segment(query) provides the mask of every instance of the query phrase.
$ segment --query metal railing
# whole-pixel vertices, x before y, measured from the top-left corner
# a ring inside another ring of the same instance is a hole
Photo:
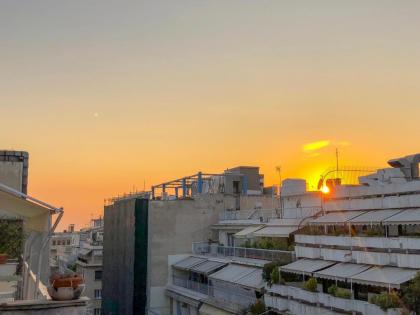
[[[286,263],[294,261],[295,256],[294,251],[276,250],[272,250],[252,248],[239,247],[221,246],[217,244],[210,244],[207,242],[197,242],[192,244],[192,250],[193,254],[201,255],[205,255],[227,257],[235,257],[257,259],[273,261],[281,261]]]
[[[228,210],[223,212],[219,215],[219,219],[220,221],[229,220],[249,220],[253,219],[254,220],[258,219],[263,218],[263,221],[266,222],[270,219],[275,219],[280,217],[279,210],[271,209],[254,209],[252,210]]]
[[[208,284],[190,280],[185,278],[174,276],[173,275],[172,280],[174,285],[189,289],[207,295],[209,295],[209,286]]]

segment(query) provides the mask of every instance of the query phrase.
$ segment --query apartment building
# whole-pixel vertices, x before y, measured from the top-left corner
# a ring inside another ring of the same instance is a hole
[[[80,247],[76,262],[76,271],[83,276],[86,288],[82,295],[89,298],[89,307],[88,305],[89,314],[96,315],[101,314],[102,302],[102,281],[103,259],[103,222],[102,218],[91,220],[90,227],[81,229],[80,234]]]
[[[78,254],[80,246],[80,235],[79,231],[74,231],[74,224],[70,224],[68,228],[62,232],[56,232],[52,235],[51,239],[50,254],[50,266],[53,268],[57,268],[60,260],[68,266],[74,264],[77,259]]]
[[[360,177],[360,185],[338,185],[329,187],[331,192],[323,197],[323,215],[310,219],[305,226],[295,233],[295,249],[296,261],[279,267],[281,283],[268,287],[264,298],[267,306],[280,313],[305,314],[343,314],[348,313],[359,314],[402,314],[403,309],[414,305],[400,304],[399,299],[405,295],[410,283],[417,275],[420,269],[420,238],[420,183],[418,172],[419,154],[389,161],[391,168],[381,169],[372,175]],[[308,290],[307,282],[311,278],[312,288]],[[379,303],[381,298],[388,301],[387,305]]]
[[[152,187],[152,191],[143,195],[129,196],[114,199],[105,209],[104,260],[104,276],[107,280],[103,287],[104,311],[108,314],[127,314],[140,313],[146,309],[149,313],[162,314],[170,314],[170,301],[166,294],[167,279],[169,274],[168,263],[170,255],[191,254],[192,243],[215,239],[217,234],[212,225],[218,223],[224,211],[237,211],[244,207],[251,209],[278,205],[273,195],[264,195],[262,178],[258,167],[241,167],[218,174],[206,174],[200,172],[194,175],[163,183]],[[246,169],[246,174],[241,173],[240,169]],[[125,247],[119,246],[126,243]]]

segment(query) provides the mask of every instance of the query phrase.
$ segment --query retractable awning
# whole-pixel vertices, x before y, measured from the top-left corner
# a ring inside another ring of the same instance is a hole
[[[409,225],[420,224],[420,211],[419,207],[414,209],[407,209],[402,211],[395,215],[384,220],[384,224],[389,225],[398,225],[396,224]]]
[[[355,283],[385,287],[396,288],[400,288],[400,284],[404,283],[414,278],[419,271],[414,269],[409,269],[394,267],[374,267],[365,271],[350,277],[351,281]]]
[[[0,217],[7,219],[17,219],[22,220],[26,222],[26,229],[34,231],[47,231],[49,227],[49,221],[48,217],[54,212],[49,208],[39,204],[33,202],[29,200],[11,193],[0,190]]]
[[[188,271],[193,267],[197,265],[206,261],[207,261],[207,259],[198,257],[191,256],[178,262],[172,265],[175,268]]]
[[[360,273],[372,267],[372,266],[362,264],[344,263],[339,263],[328,268],[314,273],[315,278],[316,277],[333,280],[344,281],[350,277]]]
[[[352,219],[361,215],[365,213],[367,211],[342,211],[338,212],[328,212],[327,214],[320,217],[310,222],[309,223],[309,224],[320,225],[324,225],[343,224]]]
[[[398,209],[388,209],[386,210],[373,210],[365,212],[365,213],[355,217],[349,220],[348,222],[354,225],[363,225],[380,224],[385,220],[389,218],[391,219],[393,216],[403,211],[404,210]]]
[[[223,281],[233,283],[255,289],[260,289],[264,287],[264,283],[262,279],[262,269],[256,268],[236,264],[232,264],[209,276],[210,279],[220,280]]]
[[[209,274],[226,265],[227,263],[216,261],[209,260],[202,263],[197,264],[199,265],[194,265],[190,270],[194,272],[208,275]]]
[[[337,262],[331,261],[312,259],[301,259],[287,265],[281,266],[280,269],[281,271],[299,274],[311,275],[315,272],[326,268],[335,264]]]
[[[244,239],[245,238],[252,238],[254,233],[255,232],[263,228],[265,226],[263,225],[259,225],[255,226],[251,226],[244,229],[236,233],[234,236],[236,238]]]
[[[297,230],[297,226],[267,226],[263,228],[255,232],[254,231],[254,236],[259,237],[289,237],[289,235]]]

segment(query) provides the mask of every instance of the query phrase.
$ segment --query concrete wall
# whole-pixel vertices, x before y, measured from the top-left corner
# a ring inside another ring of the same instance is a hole
[[[0,305],[0,314],[9,315],[87,315],[87,298],[81,298],[81,299],[69,301],[36,300],[18,301],[8,303]]]
[[[279,208],[279,200],[276,196],[268,195],[261,195],[257,196],[247,195],[241,195],[240,198],[240,209],[243,210],[254,209],[258,208],[263,209],[274,209]]]
[[[0,182],[12,188],[27,194],[28,178],[28,162],[29,156],[27,152],[19,151],[0,151]]]
[[[169,311],[169,299],[161,300],[168,277],[168,255],[176,255],[187,253],[191,253],[192,242],[196,242],[205,241],[212,237],[211,225],[219,222],[219,215],[227,208],[233,208],[235,200],[233,197],[229,197],[217,194],[218,195],[199,195],[193,200],[161,201],[150,201],[149,208],[149,247],[150,255],[149,259],[150,285],[150,292],[155,293],[150,295],[150,308],[167,308]],[[161,305],[162,301],[165,301],[165,305]]]

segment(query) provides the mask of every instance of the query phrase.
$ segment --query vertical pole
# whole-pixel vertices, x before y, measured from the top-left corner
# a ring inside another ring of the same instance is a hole
[[[184,199],[186,198],[187,194],[186,180],[184,177],[182,180],[182,195]]]
[[[153,185],[151,191],[152,189],[152,200],[156,199],[155,198],[155,188]]]
[[[166,185],[164,184],[162,184],[162,198],[163,200],[165,195],[166,189]]]
[[[175,187],[175,198],[178,199],[178,187]]]
[[[201,194],[202,192],[203,187],[202,172],[199,172],[198,175],[198,193]]]

